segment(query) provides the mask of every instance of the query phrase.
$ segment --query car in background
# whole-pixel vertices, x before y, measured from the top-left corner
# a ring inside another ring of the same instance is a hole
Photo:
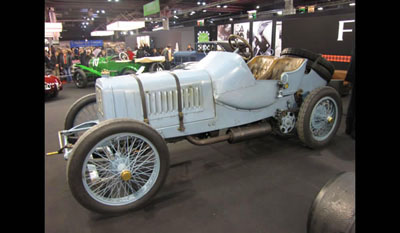
[[[173,70],[180,69],[188,69],[191,67],[203,58],[211,51],[220,51],[233,52],[233,50],[229,45],[228,41],[210,41],[208,42],[200,42],[196,44],[195,49],[194,51],[183,51],[175,52],[173,55],[174,59],[173,60]],[[238,41],[239,44],[244,47],[244,43],[240,41]]]
[[[75,68],[73,75],[73,80],[75,84],[78,88],[85,88],[89,82],[94,82],[97,78],[101,77],[103,71],[108,71],[109,76],[114,76],[130,74],[137,73],[140,69],[140,72],[155,72],[160,70],[164,70],[164,66],[162,64],[166,59],[162,56],[137,58],[133,60],[129,60],[126,53],[120,53],[119,56],[112,56],[93,58],[89,60],[89,67],[82,64],[74,64]]]
[[[53,98],[57,96],[58,94],[63,88],[62,81],[61,83],[60,79],[53,75],[45,75],[44,90],[45,88],[45,97],[49,97]]]

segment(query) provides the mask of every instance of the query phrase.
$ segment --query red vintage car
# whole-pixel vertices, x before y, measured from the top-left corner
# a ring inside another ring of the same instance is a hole
[[[59,94],[57,93],[63,89],[62,83],[58,77],[51,75],[45,75],[45,80],[44,84],[45,94],[46,97],[55,97]]]

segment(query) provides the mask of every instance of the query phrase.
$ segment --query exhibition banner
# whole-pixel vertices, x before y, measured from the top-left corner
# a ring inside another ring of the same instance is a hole
[[[70,41],[70,48],[79,47],[102,47],[103,45],[103,40],[79,40],[77,41]]]
[[[269,20],[265,21],[254,21],[253,24],[253,41],[252,46],[254,49],[254,55],[273,55],[274,51],[271,46],[272,38],[272,30],[273,22],[272,20]]]
[[[248,22],[244,22],[246,23],[240,23],[234,24],[234,29],[233,34],[237,35],[247,40],[248,41],[250,41],[250,23]]]
[[[144,16],[150,15],[160,12],[160,9],[159,0],[154,0],[156,1],[153,1],[144,5],[143,4],[143,8]]]
[[[231,24],[225,24],[223,25],[218,25],[217,39],[219,41],[227,41],[229,37],[232,33],[232,28]]]

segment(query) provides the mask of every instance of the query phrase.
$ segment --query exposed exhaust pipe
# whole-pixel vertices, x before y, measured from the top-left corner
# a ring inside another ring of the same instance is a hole
[[[261,136],[265,135],[271,132],[272,129],[270,124],[267,122],[258,123],[246,126],[237,127],[229,129],[225,135],[203,139],[200,139],[193,136],[187,136],[186,139],[191,143],[195,145],[199,145],[199,146],[212,144],[217,143],[224,141],[228,141],[230,143],[234,143]]]

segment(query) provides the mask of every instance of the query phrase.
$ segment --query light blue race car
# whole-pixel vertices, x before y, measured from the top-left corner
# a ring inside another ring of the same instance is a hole
[[[311,148],[323,147],[334,137],[340,124],[342,112],[341,98],[335,89],[327,86],[328,80],[315,71],[322,68],[319,58],[310,59],[297,56],[252,56],[252,48],[244,38],[233,35],[228,40],[234,52],[211,51],[208,55],[189,69],[125,75],[109,78],[100,78],[96,80],[96,93],[90,96],[95,102],[96,118],[76,125],[70,128],[59,132],[60,145],[68,162],[67,167],[67,178],[72,194],[80,204],[93,211],[108,214],[115,214],[142,207],[159,191],[166,177],[169,167],[169,152],[166,143],[187,140],[196,145],[206,145],[225,141],[234,143],[272,133],[284,137],[297,135],[302,143]]]

